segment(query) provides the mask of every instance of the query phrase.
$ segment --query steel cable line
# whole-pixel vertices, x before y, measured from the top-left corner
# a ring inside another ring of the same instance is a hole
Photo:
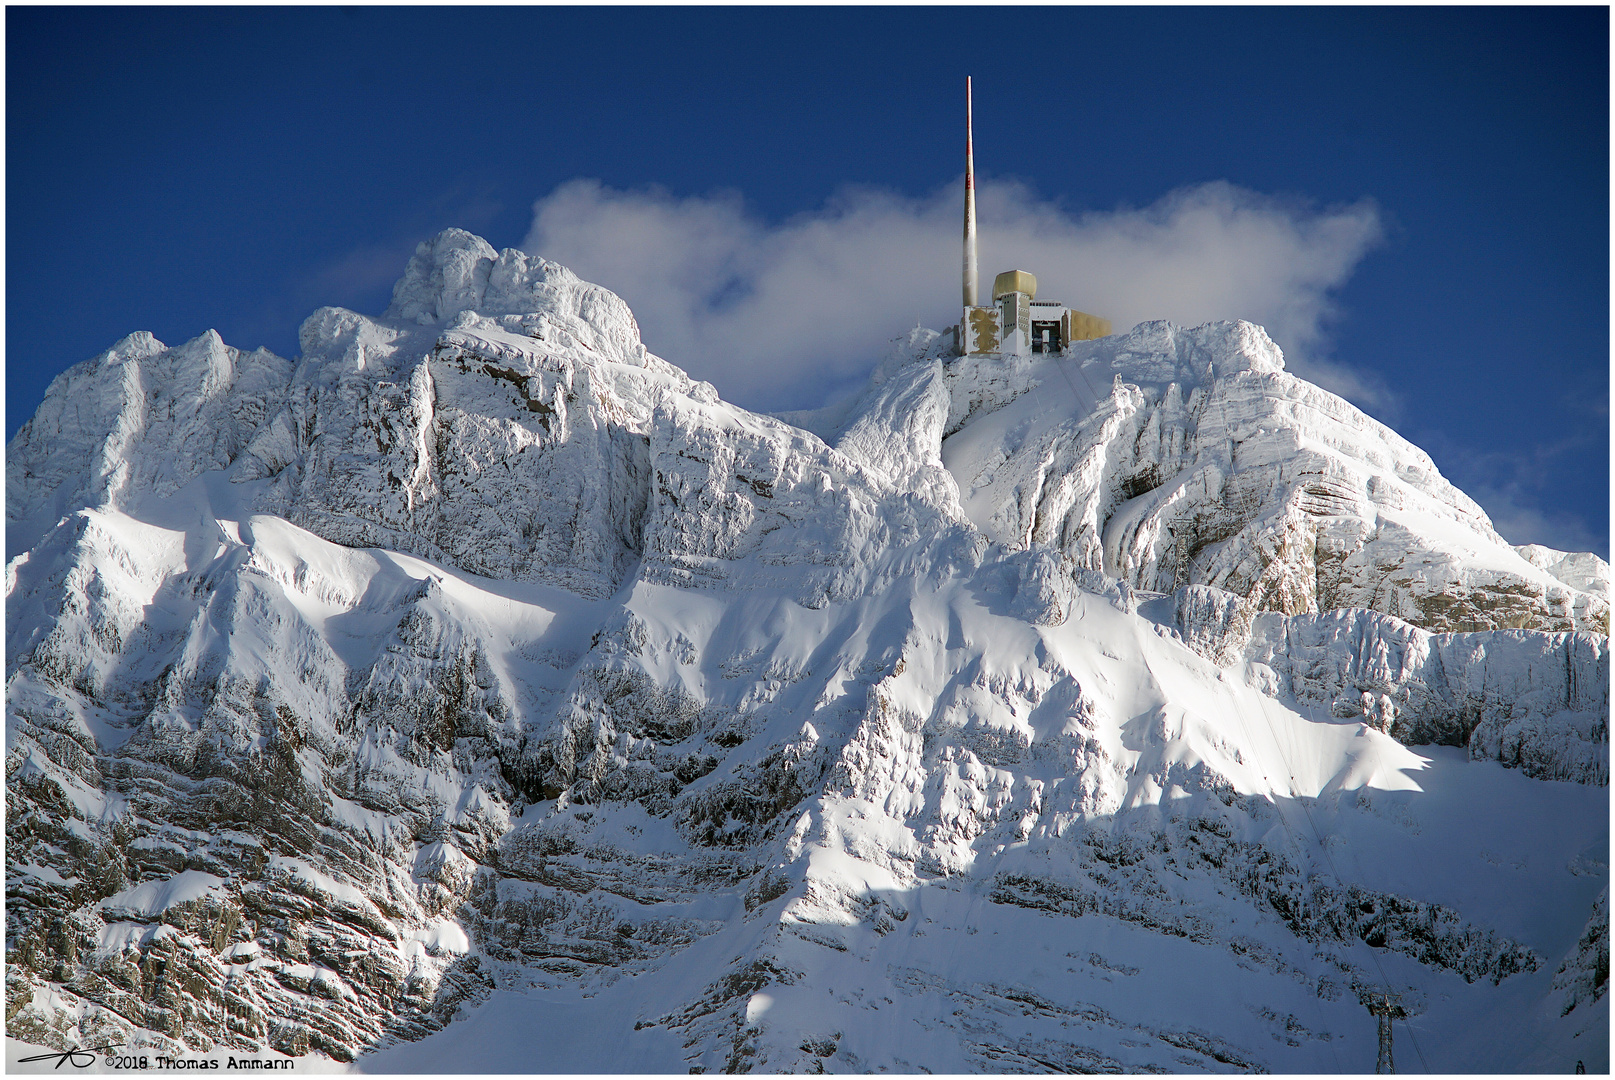
[[[1272,797],[1271,792],[1273,785],[1259,754],[1255,759],[1257,769],[1269,791],[1268,798],[1278,816],[1280,826],[1284,831],[1295,851],[1300,863],[1307,864],[1302,846],[1290,828],[1283,811]],[[1331,1035],[1315,985],[1308,996],[1313,1004],[1319,1031],[1326,1035]],[[1244,722],[1242,713],[1236,709],[1234,714],[1246,744],[1255,754],[1254,743]],[[1337,1072],[1343,1073],[1350,1072],[1342,1064],[1339,1052],[1334,1046],[1332,1037],[1324,1041],[1329,1042],[1329,1053],[1334,1060]],[[1160,680],[1145,656],[1145,667],[1159,686]]]
[[[1279,740],[1267,712],[1267,700],[1263,699],[1259,710],[1268,729],[1270,737],[1289,775],[1292,793],[1307,819],[1309,827],[1335,881],[1343,885],[1345,880],[1339,871],[1317,825],[1304,796],[1299,793],[1299,785],[1288,755]],[[1368,946],[1370,957],[1380,976],[1380,982],[1388,999],[1390,995],[1390,981],[1377,953],[1372,946]],[[1412,1026],[1409,1022],[1405,1027],[1426,1075],[1431,1072]],[[1329,926],[1342,946],[1349,948],[1334,921],[1328,920]],[[1311,715],[1309,706],[1309,722],[1318,723]],[[1361,876],[1361,868],[1359,864],[1358,869]]]
[[[1082,400],[1075,386],[1063,365],[1059,363],[1059,357],[1050,357],[1048,362],[1052,364],[1060,373],[1072,393],[1075,403],[1082,409]],[[1278,815],[1280,824],[1296,850],[1297,855],[1303,855],[1302,846],[1295,836],[1286,819],[1283,810],[1274,802],[1275,810]],[[1313,1004],[1320,1031],[1328,1035],[1329,1025],[1323,1011],[1315,987],[1309,997]],[[1093,403],[1092,407],[1096,408],[1101,398],[1087,378],[1079,362],[1076,366],[1077,373],[1087,387],[1091,395]],[[1339,1051],[1333,1046],[1333,1039],[1329,1039],[1329,1053],[1334,1060],[1337,1072],[1346,1072],[1340,1057]],[[1248,730],[1246,731],[1242,715],[1236,711],[1236,719],[1244,733],[1247,745],[1252,745]],[[1265,766],[1261,766],[1258,758],[1258,771],[1262,774],[1264,783],[1271,789],[1273,784],[1266,774]],[[1294,781],[1292,775],[1292,791],[1294,786]],[[1281,758],[1283,755],[1282,747],[1280,748]],[[1277,739],[1273,743],[1277,748]],[[1146,667],[1148,662],[1146,658]]]
[[[1563,1061],[1569,1062],[1574,1060],[1572,1056],[1549,1046],[1521,1026],[1515,1029],[1520,1033],[1524,1035],[1539,1047]],[[1355,850],[1348,845],[1347,852],[1357,872],[1357,877],[1360,881],[1365,877],[1359,860],[1356,855]],[[1420,1050],[1416,1034],[1410,1023],[1406,1027],[1422,1065],[1425,1059]],[[1316,723],[1313,707],[1309,705],[1308,710],[1308,719]],[[1376,966],[1378,966],[1378,959],[1377,954],[1370,952],[1375,958]],[[1325,856],[1329,858],[1328,849],[1325,847]],[[1308,817],[1311,822],[1311,815],[1309,810]],[[1314,833],[1318,831],[1314,823]],[[1340,880],[1338,873],[1336,873],[1337,880]],[[1303,810],[1307,809],[1303,802]],[[1382,969],[1382,979],[1384,974]],[[1332,858],[1331,867],[1333,868]]]
[[[1337,883],[1344,882],[1305,800],[1298,792],[1298,784],[1286,753],[1266,715],[1264,702],[1263,719],[1268,729],[1270,740],[1277,750],[1289,776],[1292,792],[1307,818],[1310,829]],[[1304,848],[1293,832],[1283,811],[1270,794],[1269,799],[1273,804],[1281,825],[1299,855],[1304,854]],[[1069,388],[1078,407],[1082,408],[1082,401],[1074,383],[1060,362],[1061,356],[1051,356],[1048,360],[1059,372]],[[1369,945],[1369,954],[1379,974],[1386,998],[1390,998],[1390,982],[1377,953]],[[1410,1022],[1404,1027],[1426,1074],[1431,1072]],[[1101,398],[1078,363],[1075,369],[1089,391],[1095,408]],[[1352,947],[1344,939],[1332,920],[1325,920],[1337,940],[1346,950]],[[1249,732],[1245,727],[1242,714],[1236,711],[1236,716],[1248,745],[1252,744]],[[1331,1041],[1330,1052],[1334,1059],[1338,1070],[1344,1071],[1337,1051]],[[1316,1004],[1320,1028],[1326,1030],[1328,1025],[1323,1016],[1321,1004]],[[1270,790],[1273,786],[1264,766],[1258,764],[1258,769]],[[1316,992],[1312,997],[1316,1003]]]
[[[1264,702],[1263,720],[1268,729],[1271,742],[1278,751],[1290,778],[1291,790],[1306,816],[1312,832],[1336,882],[1343,882],[1306,803],[1297,791],[1298,785],[1287,755],[1266,715]],[[1303,854],[1303,846],[1294,834],[1284,813],[1270,794],[1269,798],[1273,803],[1281,825],[1299,855]],[[1080,408],[1081,400],[1075,385],[1056,356],[1048,361],[1053,364],[1065,380]],[[1380,975],[1380,980],[1388,999],[1390,983],[1379,958],[1370,945],[1370,955]],[[1101,397],[1086,377],[1082,363],[1076,365],[1077,373],[1089,390],[1096,408]],[[1405,1025],[1424,1070],[1428,1074],[1430,1070],[1410,1024]],[[1339,943],[1345,948],[1350,949],[1331,919],[1328,925]],[[1242,714],[1236,710],[1236,717],[1245,736],[1247,745],[1251,745],[1250,734],[1245,728]],[[1273,786],[1263,766],[1258,763],[1258,770],[1271,791]],[[1321,1004],[1317,1004],[1320,1028],[1327,1029],[1327,1023],[1323,1017]],[[1339,1054],[1331,1044],[1330,1051],[1335,1060],[1337,1069],[1341,1068]]]
[[[1272,794],[1274,786],[1259,755],[1255,758],[1257,769],[1268,789],[1268,800],[1273,807],[1280,824],[1301,862],[1297,869],[1306,872],[1310,882],[1311,872],[1304,867],[1310,860],[1306,859],[1303,847],[1290,827],[1282,808]],[[1244,737],[1246,746],[1251,748],[1252,753],[1256,754],[1254,743],[1245,724],[1242,711],[1236,709],[1234,715]],[[1311,996],[1318,1018],[1320,1029],[1327,1033],[1328,1025],[1315,987]],[[1340,1059],[1339,1052],[1334,1049],[1331,1038],[1330,1052],[1335,1061],[1337,1072],[1347,1072]],[[1272,740],[1277,749],[1277,740]],[[1304,904],[1306,894],[1301,897]],[[1269,733],[1272,738],[1271,727]]]

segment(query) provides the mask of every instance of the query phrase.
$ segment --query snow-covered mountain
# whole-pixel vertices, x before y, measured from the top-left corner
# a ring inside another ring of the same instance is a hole
[[[928,330],[897,343],[859,399],[818,413],[770,417],[740,409],[644,348],[626,304],[556,265],[452,229],[420,247],[380,319],[325,307],[303,324],[299,361],[230,349],[213,333],[172,349],[140,333],[64,373],[7,450],[7,1035],[25,1044],[278,1052],[384,1071],[1367,1071],[1378,1049],[1372,1002],[1394,998],[1397,1060],[1440,1071],[1608,1070],[1608,567],[1594,556],[1509,546],[1419,450],[1340,399],[1292,376],[1260,327],[1151,323],[1044,360],[950,358]]]

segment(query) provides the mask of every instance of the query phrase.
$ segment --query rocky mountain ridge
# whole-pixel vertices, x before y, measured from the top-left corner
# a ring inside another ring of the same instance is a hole
[[[626,304],[556,265],[451,230],[419,248],[380,319],[326,307],[304,323],[299,362],[230,349],[211,334],[173,350],[139,334],[64,374],[8,450],[8,1033],[34,1043],[266,1049],[388,1065],[388,1046],[496,1067],[503,1040],[463,1033],[596,1000],[621,1019],[530,1038],[588,1069],[1358,1069],[1367,1015],[1356,996],[1394,989],[1444,1062],[1548,1064],[1574,1049],[1607,1063],[1607,905],[1608,668],[1606,567],[1594,557],[1509,547],[1418,450],[1342,401],[1283,372],[1278,349],[1250,324],[1145,325],[1053,360],[986,362],[942,357],[929,331],[900,342],[858,400],[808,417],[748,414],[645,350]],[[1487,1048],[1461,1036],[1483,1017],[1526,1008],[1536,1042]],[[1177,969],[1261,1005],[1167,987]]]

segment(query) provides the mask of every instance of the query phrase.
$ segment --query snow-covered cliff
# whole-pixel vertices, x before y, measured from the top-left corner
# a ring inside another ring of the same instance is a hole
[[[1189,330],[1152,322],[1123,335],[1075,345],[1067,357],[996,365],[954,364],[946,374],[955,404],[941,455],[956,478],[970,519],[996,541],[1057,546],[1078,564],[1160,592],[1199,582],[1249,597],[1260,609],[1296,614],[1346,607],[1371,608],[1437,631],[1525,628],[1608,632],[1607,567],[1594,556],[1512,548],[1496,534],[1482,509],[1441,477],[1427,455],[1344,400],[1284,372],[1281,353],[1259,328],[1246,323],[1213,324]]]
[[[381,318],[325,307],[304,323],[298,362],[229,349],[212,334],[172,349],[138,333],[63,375],[8,450],[8,1034],[29,1043],[317,1054],[382,1070],[993,1070],[1365,1071],[1375,1051],[1367,998],[1390,991],[1432,1069],[1607,1067],[1608,568],[1594,557],[1509,547],[1418,450],[1333,396],[1292,377],[1259,327],[1146,325],[1045,362],[946,359],[924,330],[898,344],[860,399],[817,416],[767,417],[741,410],[644,349],[626,304],[558,266],[453,230],[420,247]]]

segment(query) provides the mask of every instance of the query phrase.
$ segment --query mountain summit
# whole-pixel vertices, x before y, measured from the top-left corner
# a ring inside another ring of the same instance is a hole
[[[213,332],[174,348],[138,333],[61,375],[7,454],[7,1034],[30,1044],[317,1055],[383,1071],[1366,1071],[1377,1050],[1375,1009],[1393,1000],[1398,1051],[1437,1071],[1608,1070],[1608,567],[1594,556],[1509,546],[1421,451],[1342,400],[1291,375],[1259,326],[1147,324],[1048,354],[998,360],[947,355],[942,336],[919,329],[895,344],[860,397],[833,409],[771,417],[742,410],[645,348],[626,303],[560,266],[452,229],[419,247],[381,318],[323,307],[302,325],[298,361],[229,348]]]

